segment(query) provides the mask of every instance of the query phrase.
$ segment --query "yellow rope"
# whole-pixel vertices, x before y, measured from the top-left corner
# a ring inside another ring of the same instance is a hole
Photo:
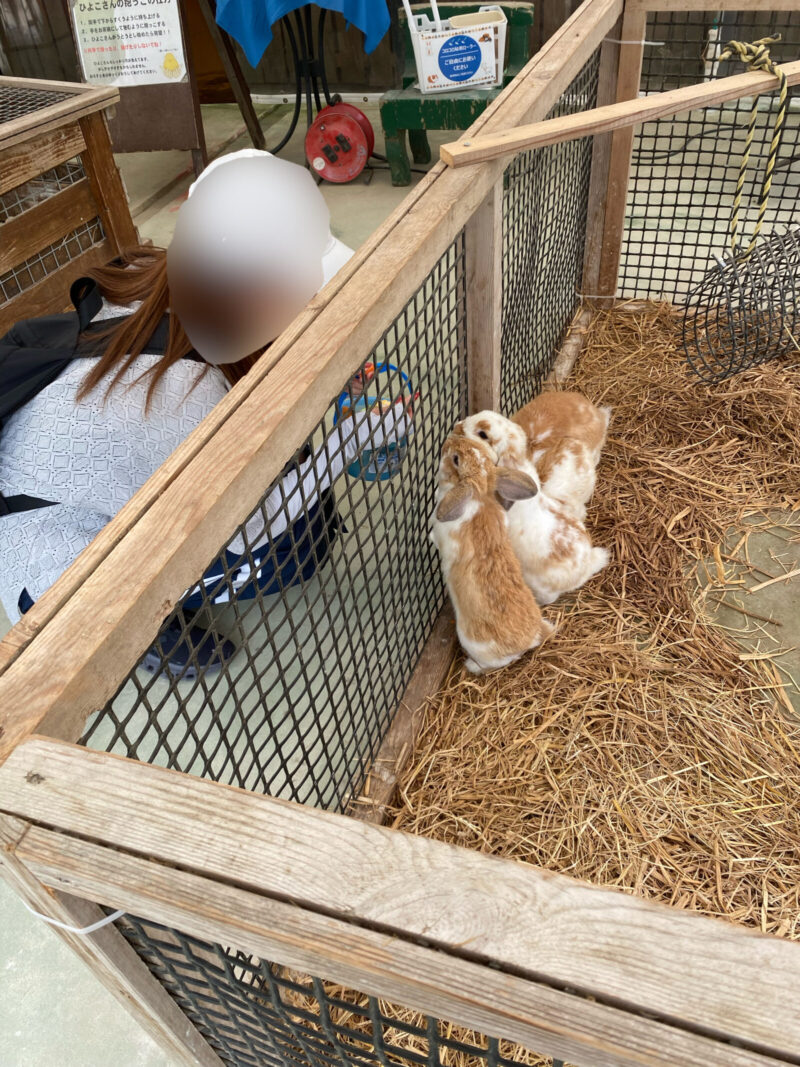
[[[779,80],[779,104],[763,181],[757,221],[750,243],[744,253],[739,253],[738,227],[741,198],[749,163],[749,159],[758,112],[758,97],[754,97],[734,199],[730,225],[731,247],[734,257],[741,254],[744,258],[752,251],[762,226],[769,198],[773,174],[781,139],[787,107],[787,81],[784,71],[771,59],[767,46],[778,42],[782,39],[780,34],[761,39],[750,44],[737,41],[728,41],[718,61],[737,58],[753,71],[759,70],[774,74]]]

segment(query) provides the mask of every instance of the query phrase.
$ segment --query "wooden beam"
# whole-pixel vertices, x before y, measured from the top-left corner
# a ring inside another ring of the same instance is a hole
[[[65,161],[78,156],[86,147],[79,125],[75,122],[58,128],[35,139],[6,149],[0,149],[0,195],[5,193]]]
[[[628,6],[647,11],[665,12],[670,11],[683,12],[698,11],[702,12],[731,11],[762,12],[797,12],[797,0],[628,0]]]
[[[574,988],[589,996],[704,1033],[723,1035],[781,1058],[786,1053],[800,1060],[800,1019],[795,998],[800,976],[800,945],[593,886],[522,864],[503,860],[137,762],[36,737],[21,745],[0,768],[0,798],[9,813],[98,843],[248,889],[309,910],[426,942],[455,957],[489,961],[507,973],[523,973],[554,988]]]
[[[697,1034],[681,1027],[682,1020],[657,1021],[634,1013],[625,1003],[604,1004],[573,990],[557,988],[533,974],[508,974],[456,946],[434,945],[409,935],[389,912],[377,929],[359,924],[358,916],[325,914],[300,902],[277,899],[233,879],[216,879],[41,828],[31,828],[18,853],[45,883],[94,896],[111,906],[128,910],[203,940],[219,944],[382,998],[386,1001],[589,1067],[680,1067],[702,1063],[714,1067],[778,1067],[783,1058],[731,1045],[729,1035]]]
[[[350,816],[380,825],[385,821],[387,809],[392,802],[405,769],[412,758],[423,722],[426,702],[438,692],[449,671],[458,647],[453,613],[448,604],[441,613],[426,644],[370,771],[362,794],[354,801]]]
[[[262,150],[266,149],[265,137],[254,108],[250,91],[229,36],[222,29],[217,22],[209,0],[197,0],[197,4],[203,16],[210,36],[214,44],[235,99],[253,144],[256,148]]]
[[[232,532],[233,517],[247,515],[290,456],[305,440],[334,397],[444,253],[502,173],[502,164],[495,162],[476,174],[441,167],[411,202],[402,204],[392,229],[371,242],[355,264],[320,295],[259,364],[214,411],[81,556],[38,615],[34,608],[4,644],[6,670],[0,688],[0,760],[26,735],[40,730],[76,740],[87,716],[113,694],[123,672],[137,661],[165,616]],[[619,13],[619,0],[588,0],[566,26],[572,30],[540,53],[540,65],[530,67],[526,93],[512,93],[502,121],[515,122],[543,117],[581,69]],[[45,624],[47,629],[33,646],[29,637]],[[71,638],[79,628],[81,643]]]
[[[753,96],[777,90],[778,82],[774,75],[762,72],[749,72],[675,89],[511,129],[495,134],[474,138],[470,137],[441,146],[441,157],[450,166],[458,168],[516,154],[522,151],[613,131],[632,133],[631,127],[691,110],[709,107],[746,96]],[[800,83],[800,61],[782,65],[789,85]]]
[[[46,248],[84,223],[97,217],[98,211],[87,179],[82,179],[40,203],[0,224],[0,273],[6,272],[40,250]]]
[[[610,133],[596,135],[593,140],[584,247],[583,277],[581,287],[582,293],[595,293],[598,282],[600,258],[605,219],[606,197],[608,186],[612,139]],[[622,19],[620,19],[601,46],[598,74],[597,106],[602,108],[614,102],[618,75]]]
[[[487,197],[470,218],[465,229],[467,326],[467,361],[468,409],[471,414],[486,409],[496,410],[500,408],[502,341],[503,249],[503,181],[501,177],[492,188]]]
[[[80,119],[80,126],[87,146],[82,156],[83,162],[106,234],[116,254],[138,244],[138,234],[131,216],[126,193],[114,157],[105,114],[97,112]]]
[[[627,193],[633,142],[633,126],[628,126],[614,131],[612,135],[602,244],[600,254],[596,294],[612,299],[616,293],[627,203]],[[626,7],[622,20],[621,40],[628,42],[620,45],[616,100],[618,104],[637,99],[640,86],[643,52],[647,18],[646,13],[635,8]]]
[[[51,924],[50,929],[78,955],[101,983],[114,996],[164,1052],[170,1065],[177,1067],[222,1067],[221,1061],[114,926],[105,926],[88,936],[79,935]],[[0,874],[29,908],[58,922],[82,929],[105,917],[100,908],[87,900],[47,888],[20,858],[18,849],[30,827],[20,820],[0,815]],[[7,1061],[13,1051],[6,1048],[4,1057]]]

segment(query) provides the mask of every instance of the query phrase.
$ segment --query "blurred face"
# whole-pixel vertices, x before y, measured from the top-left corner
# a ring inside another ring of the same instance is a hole
[[[230,160],[199,179],[190,198],[182,205],[167,260],[171,311],[177,316],[194,348],[211,364],[233,363],[263,348],[284,330],[319,289],[323,281],[322,259],[329,235],[329,213],[314,180],[304,168],[270,156]]]
[[[287,327],[306,304],[310,294],[284,280],[254,277],[234,284],[224,284],[215,279],[177,268],[170,272],[170,304],[185,330],[193,347],[209,362],[218,365],[235,362],[247,355],[257,352],[273,340]]]

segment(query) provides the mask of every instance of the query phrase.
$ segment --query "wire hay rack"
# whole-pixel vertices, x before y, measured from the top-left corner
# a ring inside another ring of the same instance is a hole
[[[730,255],[718,260],[718,268],[708,273],[690,295],[683,318],[682,339],[688,362],[698,376],[707,382],[717,382],[792,350],[800,351],[800,226],[759,241],[745,259]]]

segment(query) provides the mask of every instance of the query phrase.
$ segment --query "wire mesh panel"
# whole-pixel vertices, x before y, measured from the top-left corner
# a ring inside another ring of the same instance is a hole
[[[697,110],[642,125],[634,142],[619,282],[621,295],[683,300],[713,263],[713,256],[724,254],[729,248],[728,227],[752,100],[746,97],[717,107]],[[742,72],[741,63],[717,60],[728,40],[751,42],[777,32],[783,40],[770,46],[770,53],[777,63],[795,60],[800,49],[800,12],[689,12],[653,13],[648,16],[641,89],[648,94]],[[800,93],[793,87],[763,233],[781,232],[793,219],[800,191]],[[740,229],[747,240],[757,215],[766,157],[772,137],[777,104],[776,94],[765,94],[760,98],[758,119],[740,213]]]
[[[95,218],[81,225],[57,241],[32,255],[0,276],[0,304],[10,300],[21,293],[31,288],[78,257],[84,252],[105,241],[105,234],[101,219]]]
[[[328,808],[345,809],[359,789],[444,601],[444,589],[428,526],[441,447],[454,422],[466,413],[464,243],[460,235],[390,328],[357,377],[346,383],[305,446],[266,491],[254,512],[238,527],[200,581],[186,593],[139,666],[133,670],[110,703],[89,721],[84,743],[260,792]]]
[[[539,390],[577,306],[583,260],[593,138],[586,138],[522,153],[506,170],[504,204],[501,404],[504,412],[511,413],[526,403]],[[593,55],[547,117],[554,117],[588,110],[596,105],[599,52]]]
[[[28,181],[0,195],[0,223],[19,215],[86,177],[82,161],[79,156],[60,164],[32,178]]]
[[[56,90],[4,85],[0,85],[0,125],[69,99],[75,94]]]
[[[545,1060],[513,1044],[456,1028],[437,1019],[390,1005],[386,1002],[222,948],[128,915],[115,923],[220,1057],[230,1067],[367,1067],[371,1065],[409,1067],[510,1067],[517,1064],[562,1066],[559,1061]]]

